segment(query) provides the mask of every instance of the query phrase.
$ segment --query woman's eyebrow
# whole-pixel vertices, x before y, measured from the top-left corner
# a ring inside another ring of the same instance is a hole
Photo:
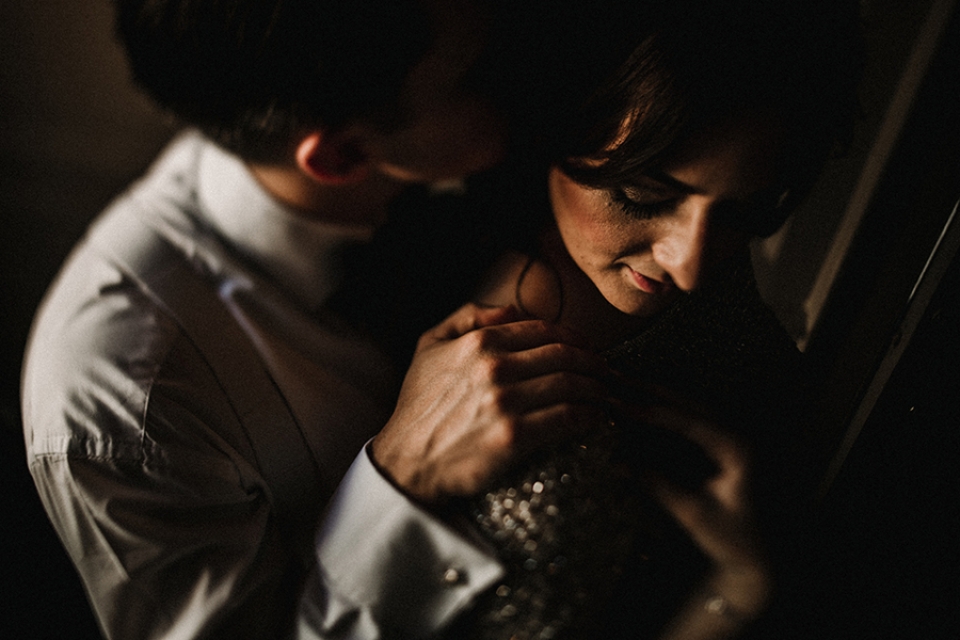
[[[680,181],[661,170],[654,170],[644,174],[644,177],[656,182],[663,186],[675,191],[685,194],[694,194],[698,191],[692,186]]]

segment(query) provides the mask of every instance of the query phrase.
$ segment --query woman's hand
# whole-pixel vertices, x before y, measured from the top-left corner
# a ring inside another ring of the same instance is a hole
[[[632,417],[654,428],[667,430],[698,446],[716,468],[716,472],[697,487],[682,486],[660,471],[648,471],[644,478],[648,490],[688,533],[693,541],[712,563],[713,569],[676,617],[664,636],[671,639],[728,638],[737,634],[746,623],[760,615],[767,605],[771,595],[772,578],[750,496],[751,477],[748,450],[744,444],[709,420],[681,409],[662,406],[653,406],[631,411]]]

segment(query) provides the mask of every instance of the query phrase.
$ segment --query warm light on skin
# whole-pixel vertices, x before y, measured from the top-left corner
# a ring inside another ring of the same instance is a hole
[[[738,207],[746,207],[776,184],[778,176],[778,138],[775,127],[760,119],[730,123],[694,137],[657,171],[637,178],[635,184],[621,187],[622,197],[636,203],[644,212],[640,217],[627,212],[610,190],[593,189],[574,182],[558,168],[550,170],[549,191],[557,227],[570,256],[610,304],[622,312],[644,318],[663,310],[679,292],[696,289],[717,263],[746,247],[751,235],[718,222],[718,215],[735,215]]]

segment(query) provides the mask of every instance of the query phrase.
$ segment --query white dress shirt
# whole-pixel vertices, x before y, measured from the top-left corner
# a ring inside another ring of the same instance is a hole
[[[372,465],[363,445],[383,426],[392,408],[396,379],[387,361],[373,346],[319,308],[338,284],[338,254],[348,244],[367,240],[373,230],[316,223],[283,208],[262,190],[241,161],[189,131],[171,144],[146,177],[113,204],[74,251],[48,293],[35,322],[25,361],[22,395],[28,462],[44,505],[81,576],[102,629],[109,638],[266,638],[270,637],[339,638],[419,637],[435,633],[503,574],[493,557],[399,493]],[[223,386],[205,353],[209,345],[199,344],[112,259],[108,248],[130,242],[130,226],[116,222],[133,218],[160,233],[209,284],[211,296],[195,300],[198,306],[222,301],[250,341],[294,419],[320,472],[318,493],[340,485],[330,504],[316,504],[317,515],[326,507],[305,589],[299,577],[297,557],[281,527],[235,398]]]

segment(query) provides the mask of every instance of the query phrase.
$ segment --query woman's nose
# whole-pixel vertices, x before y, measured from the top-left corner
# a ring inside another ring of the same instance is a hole
[[[709,216],[709,206],[705,203],[694,202],[683,208],[661,228],[661,234],[655,241],[652,248],[654,260],[664,269],[678,288],[684,291],[691,291],[700,284],[706,263],[708,244],[710,239]]]

